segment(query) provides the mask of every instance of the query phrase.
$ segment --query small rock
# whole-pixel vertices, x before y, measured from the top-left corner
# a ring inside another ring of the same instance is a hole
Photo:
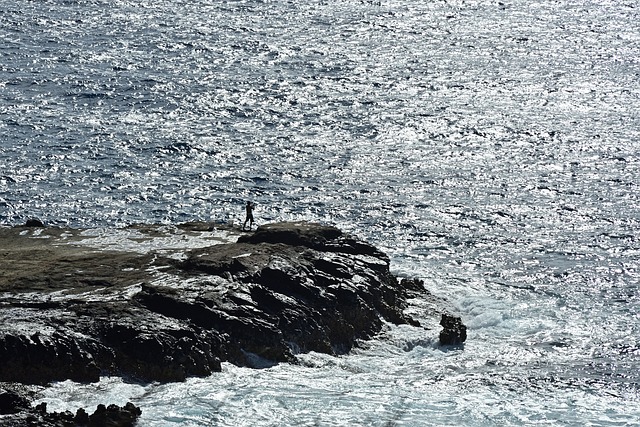
[[[79,408],[76,412],[76,414],[74,420],[76,424],[81,425],[85,425],[89,423],[89,416],[85,409],[83,408]]]
[[[97,409],[93,414],[89,416],[89,425],[99,427],[105,426],[124,427],[133,426],[142,412],[140,409],[133,404],[129,402],[123,408],[113,404],[106,407],[102,404],[98,405]]]
[[[13,414],[20,412],[25,409],[30,407],[29,401],[24,397],[12,391],[8,391],[0,388],[0,415]]]
[[[27,227],[33,227],[40,228],[44,228],[45,226],[43,222],[36,218],[31,218],[27,220],[24,226]]]
[[[460,345],[466,340],[467,336],[466,332],[467,328],[462,322],[460,317],[453,316],[446,314],[442,314],[440,324],[444,329],[440,332],[439,339],[441,345]]]

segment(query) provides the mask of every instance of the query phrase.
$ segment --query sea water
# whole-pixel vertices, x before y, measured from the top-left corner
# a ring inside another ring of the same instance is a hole
[[[135,223],[177,223],[189,220],[242,223],[244,202],[254,200],[256,221],[309,220],[333,224],[380,247],[390,255],[394,274],[418,278],[470,327],[464,348],[441,349],[426,300],[414,300],[411,310],[429,329],[388,325],[379,336],[345,356],[300,355],[300,364],[250,369],[223,364],[223,372],[177,384],[131,384],[112,377],[90,385],[61,382],[41,395],[52,411],[131,401],[144,410],[139,426],[568,425],[637,425],[640,420],[640,313],[638,264],[640,257],[640,2],[574,0],[504,1],[206,0],[0,0],[0,223],[20,224],[32,216],[58,226],[113,228]]]

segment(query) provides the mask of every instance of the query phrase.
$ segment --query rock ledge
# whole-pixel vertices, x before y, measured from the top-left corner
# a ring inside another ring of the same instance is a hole
[[[380,331],[384,322],[419,324],[404,313],[408,298],[426,292],[419,280],[397,280],[389,271],[389,257],[371,245],[347,235],[335,227],[309,223],[283,223],[263,225],[250,234],[197,222],[174,227],[158,226],[133,226],[113,244],[113,231],[96,232],[81,230],[24,227],[0,228],[0,320],[0,381],[37,385],[67,379],[83,382],[97,381],[101,375],[118,375],[141,381],[181,381],[190,376],[205,376],[220,370],[222,361],[255,367],[281,362],[296,362],[296,353],[313,351],[335,354],[347,353],[358,341],[369,338]]]

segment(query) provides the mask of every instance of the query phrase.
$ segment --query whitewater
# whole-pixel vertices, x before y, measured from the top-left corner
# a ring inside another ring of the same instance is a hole
[[[373,244],[390,255],[392,271],[400,277],[416,277],[469,327],[468,341],[460,348],[440,348],[430,300],[413,300],[410,311],[430,329],[388,325],[381,334],[343,357],[301,353],[299,364],[250,369],[224,364],[222,373],[175,384],[139,384],[105,376],[99,384],[56,383],[38,396],[52,411],[131,401],[144,410],[139,426],[483,426],[504,425],[631,426],[640,424],[640,113],[640,1],[541,0],[465,1],[244,0],[230,1],[0,0],[0,225],[18,225],[35,216],[49,225],[117,230],[134,223],[175,224],[192,220],[239,224],[246,200],[255,201],[257,224],[281,220],[308,220],[332,224]]]

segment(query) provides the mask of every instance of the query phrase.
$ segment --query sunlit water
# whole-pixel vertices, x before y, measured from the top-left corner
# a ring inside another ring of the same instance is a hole
[[[0,223],[19,224],[34,216],[54,225],[113,227],[139,222],[175,223],[189,220],[242,221],[242,206],[248,198],[258,203],[257,221],[304,219],[332,223],[379,246],[391,256],[394,273],[424,278],[429,291],[448,300],[470,328],[464,349],[441,349],[435,344],[438,330],[390,326],[381,336],[347,356],[301,355],[301,365],[254,370],[225,365],[222,373],[180,384],[134,385],[112,378],[88,387],[63,382],[42,396],[53,411],[130,400],[143,408],[140,426],[371,425],[637,425],[640,418],[639,272],[640,250],[640,4],[636,1],[298,1],[234,1],[0,0]],[[413,307],[419,317],[425,315],[421,300]]]

